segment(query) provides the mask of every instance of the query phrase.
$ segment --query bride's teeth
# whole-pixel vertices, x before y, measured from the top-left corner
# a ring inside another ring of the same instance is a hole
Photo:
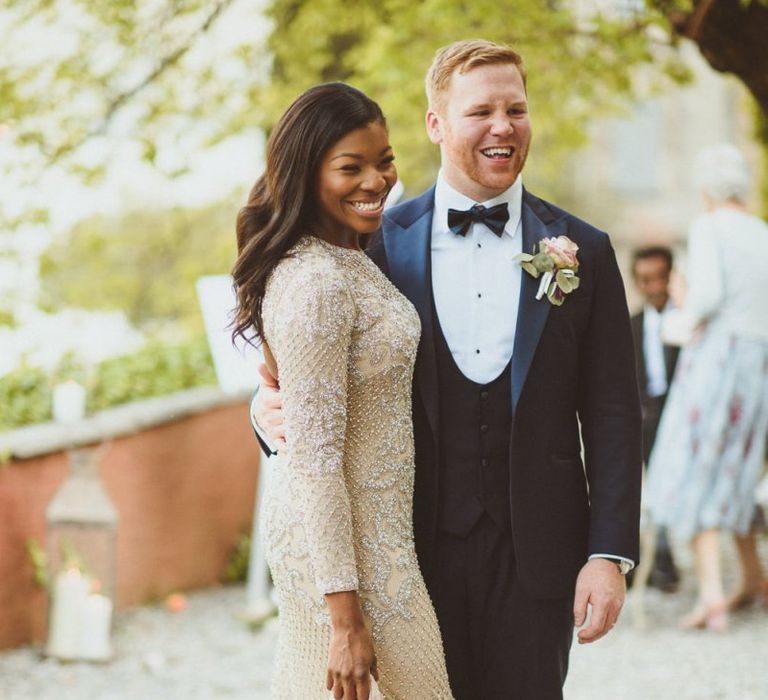
[[[354,202],[352,203],[354,207],[362,211],[374,211],[378,210],[381,206],[382,200],[378,200],[377,202]]]

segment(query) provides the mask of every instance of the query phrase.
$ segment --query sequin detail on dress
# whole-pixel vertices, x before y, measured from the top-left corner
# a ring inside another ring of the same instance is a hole
[[[358,589],[367,623],[371,630],[380,673],[379,687],[385,700],[451,699],[440,635],[434,611],[419,570],[413,542],[412,513],[414,454],[411,412],[411,384],[420,328],[417,312],[363,252],[340,248],[315,238],[304,237],[271,273],[263,305],[264,335],[277,362],[284,409],[287,444],[271,465],[273,470],[261,517],[268,559],[279,600],[280,630],[272,695],[273,700],[328,698],[325,679],[330,629],[323,593]]]

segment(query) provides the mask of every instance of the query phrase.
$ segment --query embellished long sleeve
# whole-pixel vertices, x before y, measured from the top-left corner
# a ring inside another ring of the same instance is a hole
[[[283,403],[287,448],[280,448],[286,458],[298,496],[296,505],[305,529],[315,584],[322,594],[358,589],[358,578],[353,541],[351,508],[343,470],[347,416],[347,378],[349,351],[355,314],[355,306],[345,279],[327,260],[318,259],[282,265],[268,287],[264,303],[264,319],[266,340],[276,360]]]

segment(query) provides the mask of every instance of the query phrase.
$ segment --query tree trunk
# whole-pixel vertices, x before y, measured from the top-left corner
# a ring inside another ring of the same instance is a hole
[[[703,56],[716,71],[732,73],[742,80],[754,97],[762,113],[768,118],[768,4],[763,0],[752,0],[746,3],[741,0],[694,0],[694,8],[691,12],[667,11],[667,15],[676,34],[690,39],[698,45]]]

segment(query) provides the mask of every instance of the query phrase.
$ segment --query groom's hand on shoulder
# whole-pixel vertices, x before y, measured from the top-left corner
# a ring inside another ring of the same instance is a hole
[[[595,642],[607,634],[618,620],[624,602],[626,591],[625,578],[620,572],[616,562],[607,559],[593,558],[583,566],[577,578],[574,602],[574,623],[576,627],[583,627],[587,618],[587,608],[591,606],[591,613],[588,625],[579,630],[577,637],[580,644]]]
[[[260,378],[259,389],[251,405],[252,418],[254,425],[264,433],[271,444],[277,445],[285,444],[284,419],[282,407],[282,398],[278,381],[270,372],[266,364],[261,364],[258,368]]]

